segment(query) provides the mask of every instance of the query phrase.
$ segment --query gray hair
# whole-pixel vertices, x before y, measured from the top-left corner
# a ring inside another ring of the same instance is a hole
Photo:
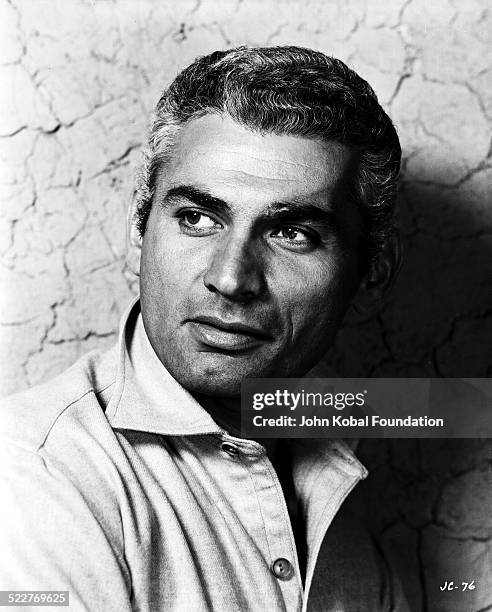
[[[306,48],[288,46],[284,47],[256,48],[240,47],[226,51],[218,51],[198,59],[180,73],[162,95],[157,105],[144,162],[137,184],[137,224],[140,235],[144,234],[153,199],[159,170],[168,159],[178,131],[189,121],[210,113],[226,113],[239,123],[255,131],[332,140],[346,145],[357,153],[357,163],[350,191],[361,212],[364,230],[363,249],[367,265],[377,254],[388,235],[394,231],[394,210],[401,159],[401,149],[396,131],[369,84],[339,60]]]

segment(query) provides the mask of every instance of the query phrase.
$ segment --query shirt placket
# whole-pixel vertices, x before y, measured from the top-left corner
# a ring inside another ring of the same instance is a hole
[[[360,463],[345,450],[343,445],[336,441],[331,441],[320,454],[316,454],[313,448],[304,457],[297,455],[297,467],[301,468],[302,478],[294,476],[297,491],[301,498],[305,509],[307,549],[308,553],[306,579],[302,612],[306,612],[308,608],[309,595],[320,549],[330,524],[346,498],[359,481],[367,476],[367,471]]]
[[[254,489],[264,526],[269,567],[271,574],[278,583],[284,600],[285,608],[288,612],[297,612],[302,609],[303,589],[295,541],[286,502],[281,485],[274,468],[263,447],[256,442],[224,436],[223,441],[224,445],[230,444],[238,449],[241,462],[248,471]]]

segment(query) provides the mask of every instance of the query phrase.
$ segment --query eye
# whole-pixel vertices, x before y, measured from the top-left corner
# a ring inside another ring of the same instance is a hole
[[[307,235],[298,229],[298,228],[287,226],[275,231],[270,235],[281,237],[296,242],[301,242],[306,241]]]
[[[290,246],[308,247],[313,246],[316,242],[316,237],[310,233],[294,226],[283,226],[271,232],[270,236],[278,239]]]
[[[217,222],[211,217],[197,210],[186,210],[188,211],[183,211],[178,215],[180,228],[186,233],[192,235],[206,235],[216,230],[222,228],[221,224]]]

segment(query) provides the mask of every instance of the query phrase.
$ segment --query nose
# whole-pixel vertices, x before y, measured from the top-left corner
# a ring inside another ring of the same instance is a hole
[[[249,302],[260,296],[264,289],[265,284],[263,266],[257,250],[249,237],[229,236],[225,241],[218,245],[212,256],[204,278],[204,284],[211,292],[218,293],[229,300],[237,302]]]

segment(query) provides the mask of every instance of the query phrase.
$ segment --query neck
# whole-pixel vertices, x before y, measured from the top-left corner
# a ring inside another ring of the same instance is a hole
[[[194,397],[212,417],[216,423],[234,437],[244,437],[241,432],[241,401],[240,397],[214,397],[197,394]],[[273,459],[278,440],[276,439],[258,439],[257,442],[264,446],[270,459]]]
[[[238,438],[241,436],[241,401],[240,397],[215,397],[198,394],[194,394],[195,398],[212,417],[219,426]]]

